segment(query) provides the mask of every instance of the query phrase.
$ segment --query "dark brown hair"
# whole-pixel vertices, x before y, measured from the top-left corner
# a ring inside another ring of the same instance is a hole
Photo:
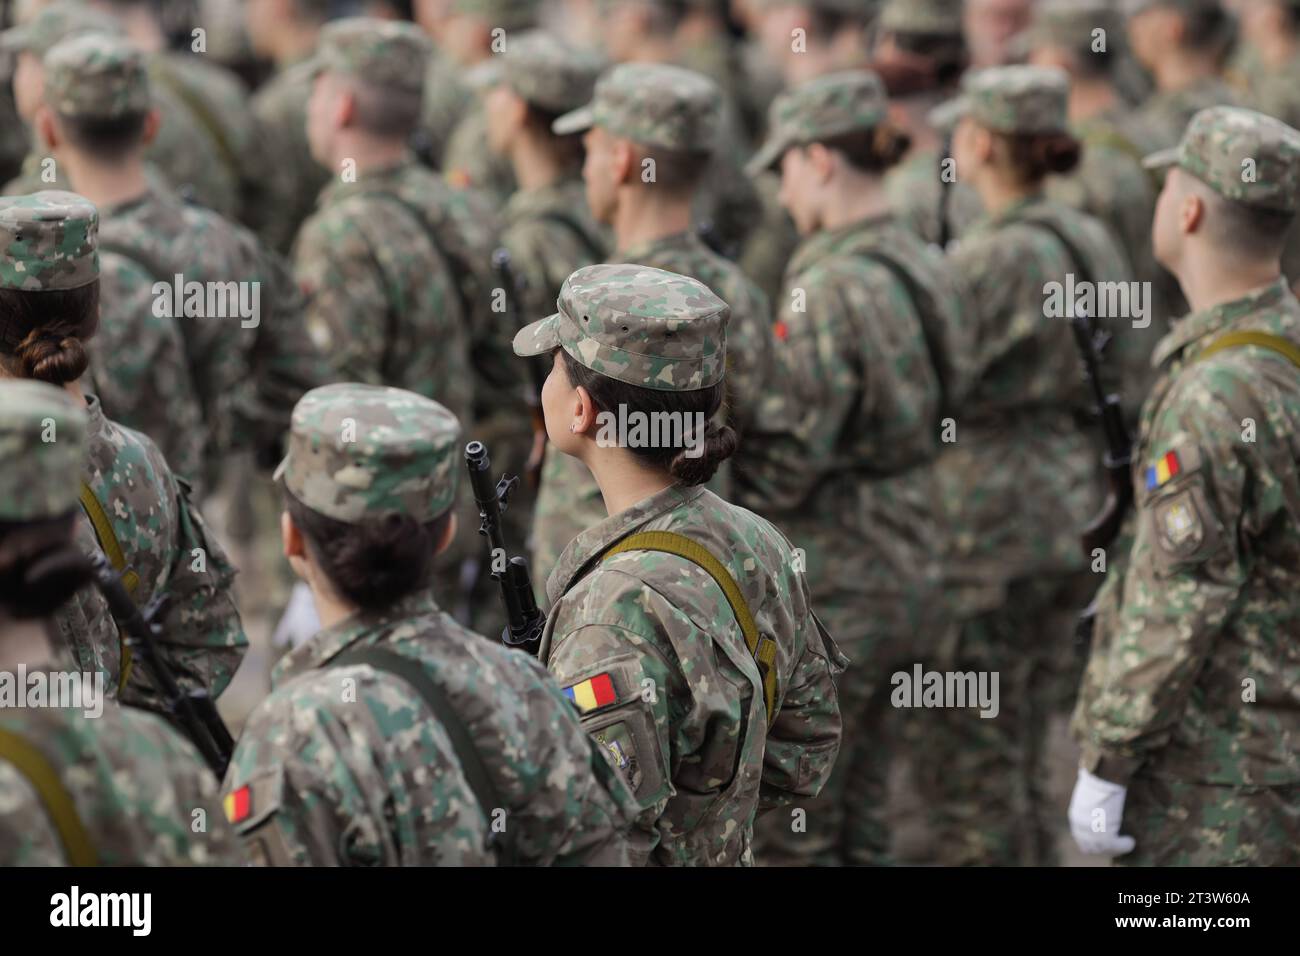
[[[895,43],[899,49],[929,61],[932,85],[926,89],[955,86],[969,65],[970,57],[963,34],[908,32],[900,32],[893,35]]]
[[[92,579],[90,562],[77,546],[74,535],[74,513],[58,518],[27,522],[0,522],[0,608],[15,619],[38,619],[50,616]]]
[[[853,167],[863,172],[881,174],[898,163],[906,154],[912,142],[907,133],[889,120],[884,120],[872,128],[859,130],[822,140],[825,147],[842,153]]]
[[[407,515],[392,513],[356,524],[341,522],[311,509],[289,493],[284,493],[285,506],[294,524],[304,536],[312,555],[336,589],[351,602],[366,610],[379,610],[428,586],[431,580],[436,548],[445,533],[453,513],[451,509],[424,525]]]
[[[645,159],[653,159],[654,181],[647,184],[676,197],[692,196],[708,174],[711,154],[703,151],[670,150],[635,144],[635,151],[637,155],[635,175],[640,180]]]
[[[1082,144],[1069,133],[1043,134],[1007,134],[994,132],[1003,145],[1004,155],[1011,166],[1018,172],[1020,180],[1024,183],[1035,184],[1041,182],[1048,175],[1069,173],[1077,167],[1082,157]]]
[[[525,126],[540,139],[568,170],[580,171],[585,160],[585,150],[582,134],[558,135],[551,130],[553,122],[562,114],[526,102]]]
[[[734,453],[738,440],[735,431],[728,425],[718,426],[713,420],[722,404],[725,392],[724,381],[703,389],[684,391],[657,390],[628,384],[593,371],[580,364],[567,353],[561,350],[567,376],[572,386],[586,389],[599,412],[616,413],[619,407],[649,415],[671,413],[692,418],[698,413],[704,415],[705,425],[702,453],[694,458],[686,453],[690,449],[660,445],[627,447],[628,451],[648,465],[665,472],[684,485],[697,485],[708,481],[723,461]]]
[[[90,361],[83,344],[97,332],[99,317],[99,284],[98,280],[76,289],[41,292],[0,288],[0,355],[10,374],[60,385],[77,380],[85,373]]]
[[[108,118],[86,117],[59,117],[59,123],[68,141],[79,151],[92,155],[99,161],[110,164],[118,163],[142,145],[144,133],[146,113],[132,113],[117,117]]]

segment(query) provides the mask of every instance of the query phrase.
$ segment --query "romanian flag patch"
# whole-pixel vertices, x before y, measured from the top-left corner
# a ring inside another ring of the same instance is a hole
[[[228,821],[232,824],[237,824],[247,819],[252,814],[252,803],[250,786],[246,785],[225,796],[223,806]]]
[[[1146,474],[1146,489],[1150,490],[1158,488],[1180,473],[1181,468],[1179,460],[1175,452],[1171,451],[1163,455],[1155,465],[1148,468]]]
[[[583,714],[616,702],[617,698],[610,673],[605,672],[563,689],[565,695],[578,706]]]
[[[788,338],[789,334],[789,330],[787,325],[783,320],[778,320],[773,327],[773,333],[776,339],[781,342],[785,342]]]

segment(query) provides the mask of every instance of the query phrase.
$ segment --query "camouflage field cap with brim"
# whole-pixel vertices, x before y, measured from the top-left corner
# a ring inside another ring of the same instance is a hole
[[[64,40],[50,49],[43,61],[45,70],[44,101],[60,116],[71,118],[82,117],[107,120],[147,112],[151,105],[150,84],[144,55],[126,39],[102,34],[87,34]]]
[[[1204,182],[1225,198],[1252,207],[1294,213],[1300,206],[1300,132],[1273,117],[1245,108],[1218,106],[1201,110],[1194,115],[1177,146],[1149,155],[1142,164],[1148,169],[1165,170],[1175,165]]]
[[[28,20],[0,33],[0,51],[16,53],[27,52],[42,57],[54,46],[68,38],[88,33],[99,33],[125,37],[125,29],[118,19],[85,3],[72,0],[62,0],[43,7]]]
[[[24,291],[43,292],[77,289],[99,279],[98,237],[99,217],[95,205],[80,195],[66,191],[50,190],[23,196],[0,197],[0,287]],[[10,348],[17,344],[6,341]]]
[[[880,12],[879,25],[882,30],[889,33],[899,33],[955,36],[963,33],[963,0],[887,0]]]
[[[503,83],[525,102],[554,114],[569,112],[591,102],[597,78],[605,67],[604,61],[593,53],[572,47],[545,31],[527,31],[509,39],[504,52],[494,55],[471,70],[466,76],[467,83],[482,92]]]
[[[514,338],[514,352],[523,357],[547,354],[560,347],[584,367],[631,385],[666,391],[688,391],[714,386],[723,379],[725,364],[725,331],[731,308],[697,279],[636,264],[601,264],[582,268],[565,279],[557,302],[558,312],[522,328]]]
[[[714,81],[700,73],[674,66],[659,64],[626,63],[615,66],[598,79],[591,103],[555,119],[551,129],[558,135],[571,135],[599,125],[613,134],[643,145],[678,151],[711,152],[718,144],[723,116],[722,92]]]
[[[431,399],[396,388],[343,382],[309,390],[295,406],[292,416],[287,452],[273,476],[295,498],[315,512],[351,525],[390,514],[405,514],[423,524],[437,518],[454,503],[462,460],[460,423],[450,411]]]
[[[85,468],[87,417],[85,409],[66,391],[43,382],[20,379],[0,379],[0,522],[23,522],[57,518],[70,514],[78,507],[82,475]]]
[[[540,5],[539,0],[448,0],[448,13],[478,17],[493,27],[509,31],[528,29],[536,24]]]
[[[961,95],[935,108],[928,116],[929,122],[938,129],[949,130],[967,115],[986,128],[1002,133],[1039,135],[1068,132],[1069,76],[1063,71],[1053,67],[1016,65],[983,69],[967,75],[963,81]]]
[[[370,86],[416,93],[422,92],[428,63],[434,49],[427,36],[414,24],[371,17],[347,17],[327,23],[321,30],[316,53],[312,61],[312,67],[316,73],[327,72],[353,77]]]
[[[1126,17],[1132,17],[1151,9],[1166,7],[1193,14],[1210,12],[1223,9],[1222,0],[1119,0],[1120,12]]]
[[[772,168],[790,148],[861,130],[871,129],[885,119],[888,107],[887,94],[883,83],[875,73],[863,69],[833,73],[814,79],[778,96],[769,109],[767,139],[745,168],[750,176]]]

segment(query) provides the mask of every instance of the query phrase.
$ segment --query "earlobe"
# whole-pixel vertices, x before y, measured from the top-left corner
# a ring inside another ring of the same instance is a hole
[[[574,419],[569,430],[576,434],[586,434],[593,428],[596,418],[596,409],[589,393],[583,386],[578,386],[575,391],[577,398],[574,410]]]
[[[301,533],[292,520],[288,512],[283,510],[280,517],[280,524],[283,554],[285,558],[290,559],[304,556],[303,542]]]

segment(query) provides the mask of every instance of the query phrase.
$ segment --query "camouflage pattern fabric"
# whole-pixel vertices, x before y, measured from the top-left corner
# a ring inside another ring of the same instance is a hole
[[[44,61],[44,96],[46,104],[59,115],[72,118],[93,117],[106,120],[145,112],[152,106],[144,56],[124,38],[91,34],[71,38],[55,45],[46,55]]]
[[[868,71],[844,71],[819,77],[777,97],[769,111],[767,139],[746,168],[752,175],[772,168],[789,149],[876,126],[885,118],[887,106],[885,89],[879,77]]]
[[[961,96],[935,110],[932,120],[936,126],[944,127],[960,116],[968,116],[988,129],[1003,133],[1042,134],[1065,132],[1069,83],[1068,75],[1056,68],[1020,65],[978,70],[963,77]]]
[[[38,292],[77,289],[95,281],[99,274],[98,242],[99,214],[92,203],[80,196],[66,191],[50,190],[27,196],[0,197],[0,244],[5,249],[0,264],[0,286],[23,291]],[[22,338],[6,326],[0,335],[0,344],[12,349]]]
[[[0,521],[11,523],[62,517],[76,509],[80,485],[76,478],[84,459],[87,417],[74,400],[62,390],[42,382],[6,378],[0,386],[0,453],[9,466],[0,470]]]
[[[940,163],[944,158],[934,151],[920,149],[885,173],[884,185],[891,207],[899,221],[927,243],[937,246],[946,230],[949,242],[959,238],[982,216],[982,206],[978,196],[968,184],[959,179],[949,183],[942,182]],[[945,202],[947,226],[945,230],[941,220],[945,213]],[[942,197],[945,190],[951,191],[946,200]]]
[[[1130,114],[1123,126],[1123,133],[1144,153],[1152,153],[1177,145],[1193,116],[1201,110],[1215,106],[1239,106],[1240,98],[1226,84],[1214,77],[1207,77],[1181,89],[1168,91],[1156,91],[1139,107]]]

